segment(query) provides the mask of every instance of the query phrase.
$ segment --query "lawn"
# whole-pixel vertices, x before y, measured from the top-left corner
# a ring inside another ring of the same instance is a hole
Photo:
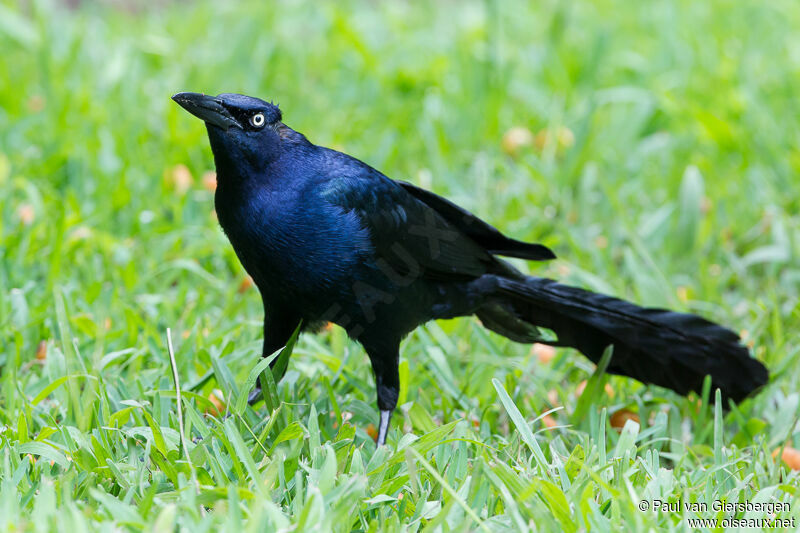
[[[800,3],[791,0],[596,2],[308,2],[53,2],[0,2],[0,530],[5,531],[495,531],[722,530],[725,518],[774,518],[762,510],[715,510],[714,502],[771,504],[774,517],[800,524],[800,466],[800,274]],[[376,449],[372,437],[377,419],[372,372],[364,352],[337,327],[299,338],[284,379],[254,411],[242,401],[258,375],[262,305],[214,217],[213,164],[204,127],[169,99],[183,91],[240,92],[280,102],[285,122],[317,143],[346,151],[397,179],[409,180],[454,200],[518,239],[545,243],[560,256],[552,264],[514,263],[529,272],[648,304],[695,312],[734,328],[772,373],[769,386],[731,410],[713,405],[714,390],[686,398],[626,378],[605,376],[577,352],[514,344],[467,319],[429,323],[409,336],[402,345],[400,403],[386,448]],[[183,396],[179,412],[167,339],[169,327]],[[677,510],[655,509],[657,501],[681,504]],[[717,524],[694,525],[693,518],[719,519]]]

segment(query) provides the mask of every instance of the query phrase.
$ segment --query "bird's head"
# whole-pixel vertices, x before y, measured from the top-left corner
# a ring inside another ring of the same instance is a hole
[[[260,169],[278,154],[281,139],[282,117],[279,108],[275,105],[257,98],[236,94],[225,93],[215,96],[189,92],[182,92],[174,95],[172,99],[185,109],[206,123],[208,133],[218,172],[222,171],[221,166],[244,171],[243,164],[254,170]]]

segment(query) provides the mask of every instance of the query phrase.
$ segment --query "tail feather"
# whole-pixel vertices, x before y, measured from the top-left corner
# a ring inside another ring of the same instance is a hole
[[[631,377],[643,382],[663,386],[685,395],[691,391],[700,392],[706,375],[711,375],[712,389],[719,388],[724,398],[740,401],[767,382],[768,372],[762,364],[751,357],[735,332],[695,315],[651,308],[643,308],[623,300],[560,284],[550,279],[529,277],[519,280],[499,278],[491,302],[476,312],[486,327],[517,341],[545,343],[576,348],[597,364],[608,345],[614,344],[614,352],[607,371]],[[543,340],[535,326],[551,329],[557,336],[557,341]]]

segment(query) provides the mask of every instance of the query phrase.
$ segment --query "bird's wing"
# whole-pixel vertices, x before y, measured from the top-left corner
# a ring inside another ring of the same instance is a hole
[[[446,199],[431,192],[406,182],[397,181],[407,192],[436,211],[441,216],[488,251],[493,254],[532,260],[550,260],[556,258],[555,254],[548,248],[540,244],[523,242],[507,237],[494,227],[485,222],[466,210]]]
[[[360,225],[369,232],[374,257],[380,269],[382,261],[398,274],[405,275],[417,269],[421,276],[432,279],[472,279],[486,273],[497,260],[479,243],[431,206],[419,200],[398,183],[365,165],[356,172],[350,167],[339,177],[327,179],[322,187],[322,198],[331,204],[357,217]]]

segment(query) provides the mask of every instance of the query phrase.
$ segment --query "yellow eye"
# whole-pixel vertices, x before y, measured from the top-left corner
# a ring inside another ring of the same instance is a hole
[[[251,125],[258,128],[262,127],[265,123],[265,118],[263,113],[257,113],[250,118],[250,121]]]

